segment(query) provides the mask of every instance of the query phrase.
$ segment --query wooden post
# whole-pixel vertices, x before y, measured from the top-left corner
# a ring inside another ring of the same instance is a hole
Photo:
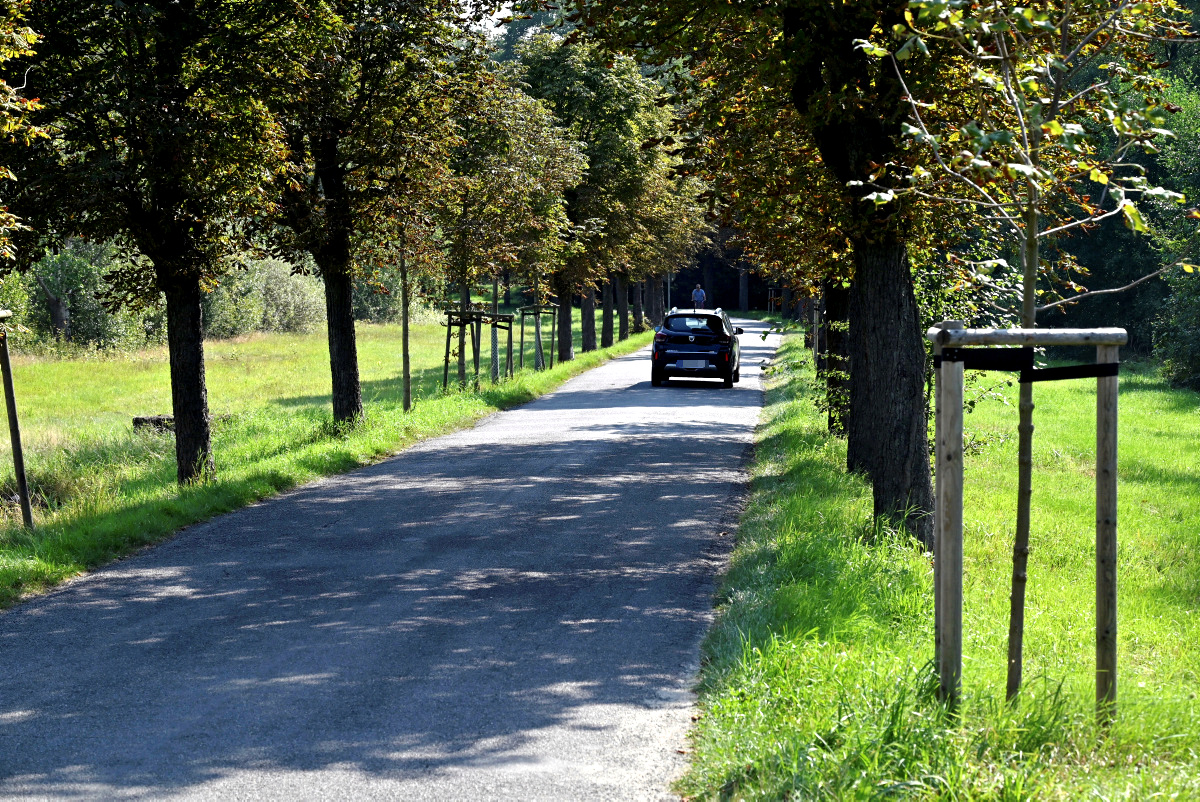
[[[7,340],[7,332],[0,327],[0,370],[3,376],[3,383],[10,433],[14,464],[14,469],[23,521],[26,528],[32,530],[34,526],[33,522],[30,498],[24,464],[10,358]],[[0,321],[11,317],[11,310],[0,310]]]
[[[1117,470],[1118,376],[1101,376],[1097,380],[1096,546],[1096,697],[1098,722],[1108,724],[1115,714],[1117,698]],[[1114,363],[1119,361],[1119,347],[1114,345],[1097,346],[1097,363]]]
[[[936,420],[936,485],[935,572],[936,660],[939,677],[939,697],[952,708],[957,706],[961,683],[962,649],[962,575],[963,553],[962,521],[963,509],[963,363],[943,361],[937,371]],[[950,322],[941,328],[962,328],[962,323]]]

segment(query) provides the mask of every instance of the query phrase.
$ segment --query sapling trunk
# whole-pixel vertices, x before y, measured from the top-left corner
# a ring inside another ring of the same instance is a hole
[[[1034,402],[1031,383],[1021,383],[1019,393],[1018,458],[1018,491],[1016,525],[1013,552],[1012,588],[1010,596],[1010,618],[1006,694],[1008,700],[1013,701],[1021,688],[1023,665],[1023,640],[1025,597],[1029,548],[1032,487],[1032,447]],[[1037,185],[1031,180],[1027,185],[1027,193],[1023,250],[1023,274],[1022,327],[1034,328],[1036,324],[1036,283],[1039,258],[1039,234],[1040,216],[1038,211],[1039,195]],[[1032,153],[1037,166],[1036,133]]]

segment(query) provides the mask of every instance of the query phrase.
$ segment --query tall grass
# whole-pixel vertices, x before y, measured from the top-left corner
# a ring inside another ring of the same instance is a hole
[[[466,426],[486,414],[530,400],[616,353],[628,352],[648,343],[649,334],[638,335],[610,349],[585,354],[545,372],[532,372],[531,351],[526,356],[526,370],[494,386],[489,383],[486,335],[480,390],[454,388],[454,365],[449,392],[441,391],[444,328],[432,324],[414,328],[412,344],[415,406],[409,414],[402,411],[398,326],[359,325],[358,342],[366,421],[350,430],[334,425],[329,407],[329,366],[325,335],[257,335],[205,344],[217,479],[182,489],[176,485],[173,434],[132,430],[132,416],[171,412],[166,349],[103,357],[94,354],[78,359],[17,358],[14,370],[28,475],[37,502],[34,533],[21,529],[8,442],[0,448],[0,488],[7,500],[0,528],[0,606],[165,537],[182,527],[324,475],[349,470],[393,453],[414,441]]]
[[[692,768],[678,788],[700,798],[1141,799],[1159,794],[1200,799],[1199,640],[1197,636],[1198,567],[1200,397],[1168,390],[1151,372],[1123,372],[1121,402],[1119,715],[1109,732],[1094,724],[1094,380],[1036,386],[1035,504],[1027,620],[1025,685],[1015,706],[1003,703],[1015,480],[1016,416],[1009,387],[967,416],[966,527],[963,706],[953,717],[938,703],[932,663],[932,566],[929,558],[904,537],[872,525],[870,488],[844,472],[844,443],[825,434],[803,348],[788,339],[780,355],[760,434],[751,497],[720,599],[720,617],[706,644]]]

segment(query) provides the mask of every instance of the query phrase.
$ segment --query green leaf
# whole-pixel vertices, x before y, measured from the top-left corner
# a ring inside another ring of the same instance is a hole
[[[1135,205],[1130,201],[1123,203],[1122,210],[1126,226],[1131,229],[1140,233],[1148,233],[1149,230],[1140,212]]]

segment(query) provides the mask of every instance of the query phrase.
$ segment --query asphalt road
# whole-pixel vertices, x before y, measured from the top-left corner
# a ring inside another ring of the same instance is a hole
[[[760,339],[761,324],[744,321],[742,383],[727,391],[714,382],[678,382],[652,389],[648,349],[579,376],[551,395],[352,474],[330,478],[184,531],[171,541],[0,614],[0,797],[165,798],[670,799],[669,784],[683,769],[700,640],[711,617],[711,599],[744,491],[744,467],[762,400],[759,364],[773,353],[776,338]]]

